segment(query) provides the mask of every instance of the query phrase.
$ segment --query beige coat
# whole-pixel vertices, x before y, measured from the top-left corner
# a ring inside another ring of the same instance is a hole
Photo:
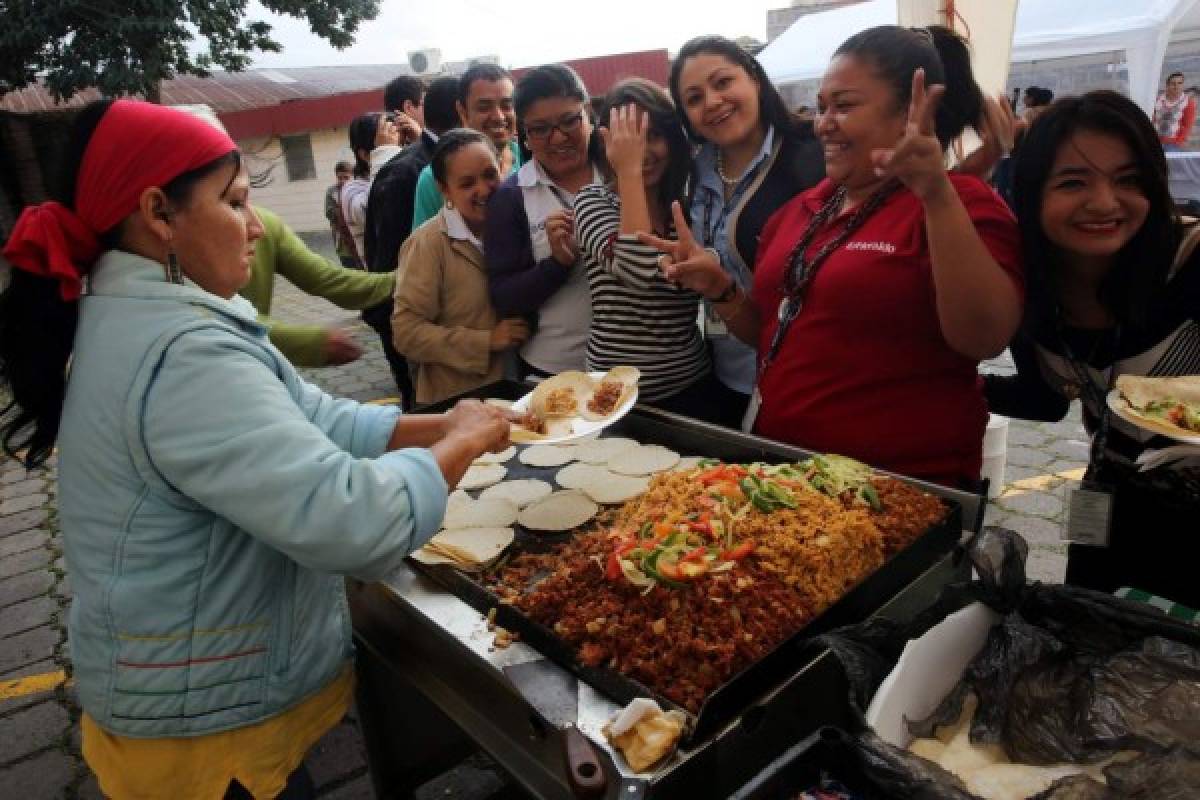
[[[391,324],[395,347],[410,360],[419,363],[416,382],[416,401],[423,404],[437,401],[502,378],[502,354],[490,350],[491,332],[499,321],[489,299],[487,278],[483,255],[472,242],[452,239],[448,234],[443,210],[411,234],[399,253],[394,309]]]

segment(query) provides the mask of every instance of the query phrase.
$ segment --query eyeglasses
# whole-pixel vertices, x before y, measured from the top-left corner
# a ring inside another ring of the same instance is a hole
[[[543,141],[549,138],[553,131],[557,130],[564,135],[569,135],[580,128],[583,120],[583,112],[579,111],[560,118],[556,123],[544,122],[537,122],[525,125],[525,133],[530,140]]]

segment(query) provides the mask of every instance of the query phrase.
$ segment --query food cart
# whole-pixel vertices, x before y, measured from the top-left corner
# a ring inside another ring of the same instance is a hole
[[[920,487],[944,500],[946,517],[796,634],[714,692],[696,713],[689,713],[687,731],[677,751],[650,773],[635,774],[607,742],[600,729],[632,697],[654,693],[609,669],[583,667],[552,632],[503,607],[497,621],[522,636],[509,647],[496,648],[486,611],[498,603],[480,583],[453,570],[406,564],[385,580],[370,584],[351,582],[348,590],[359,656],[358,708],[377,796],[404,797],[477,747],[490,755],[534,798],[565,798],[582,795],[568,782],[562,731],[549,724],[506,678],[503,668],[541,659],[576,690],[575,723],[599,752],[609,798],[725,797],[731,794],[782,753],[823,726],[847,724],[849,711],[841,669],[828,652],[810,641],[815,634],[877,614],[902,621],[927,606],[946,584],[963,578],[966,567],[954,554],[964,528],[977,530],[982,520],[982,497],[921,483]],[[612,433],[730,462],[794,462],[810,455],[803,450],[641,406],[613,426]],[[501,382],[470,393],[478,397],[518,398],[527,390],[521,383]],[[518,536],[517,549],[530,540]]]

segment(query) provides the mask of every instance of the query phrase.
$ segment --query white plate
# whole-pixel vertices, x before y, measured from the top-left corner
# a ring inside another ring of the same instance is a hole
[[[530,441],[528,444],[558,444],[577,440],[601,431],[620,419],[632,409],[638,398],[638,390],[635,386],[631,396],[625,399],[612,414],[601,420],[588,420],[578,415],[570,419],[571,427],[570,433]],[[532,396],[532,391],[511,404],[512,410],[519,413],[528,412]],[[588,373],[594,380],[598,380],[608,373],[599,371]]]
[[[1147,420],[1133,413],[1117,389],[1113,389],[1107,396],[1107,403],[1111,411],[1122,419],[1140,429],[1147,432],[1167,437],[1185,444],[1200,445],[1200,434],[1187,433],[1165,422],[1159,423]]]

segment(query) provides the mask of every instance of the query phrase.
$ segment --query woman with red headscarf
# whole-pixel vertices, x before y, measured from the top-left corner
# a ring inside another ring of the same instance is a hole
[[[68,625],[75,679],[83,709],[83,752],[108,797],[310,796],[311,783],[301,765],[306,750],[346,713],[352,694],[351,641],[341,575],[381,577],[434,534],[443,516],[447,493],[478,454],[507,445],[508,423],[501,412],[473,401],[440,416],[400,415],[398,410],[334,399],[303,381],[270,342],[251,305],[235,293],[249,278],[252,253],[263,228],[248,201],[248,180],[234,143],[220,130],[183,112],[128,99],[88,107],[77,120],[60,200],[25,209],[3,252],[14,273],[0,300],[0,378],[14,397],[0,424],[4,450],[33,468],[59,447],[59,516],[74,593]]]

